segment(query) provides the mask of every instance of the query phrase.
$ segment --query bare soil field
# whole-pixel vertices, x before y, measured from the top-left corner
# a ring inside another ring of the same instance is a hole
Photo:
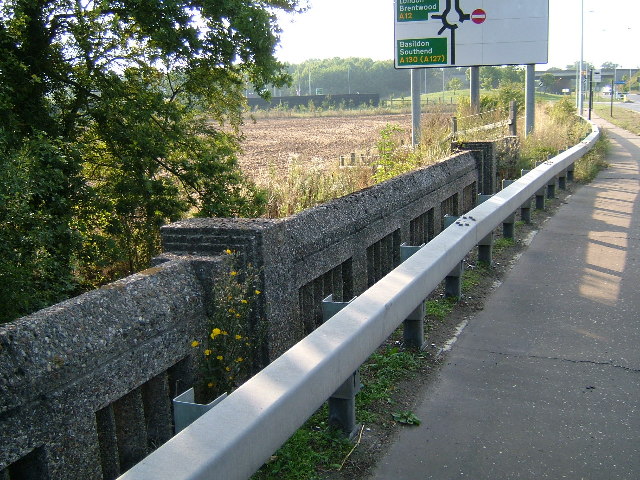
[[[359,154],[375,154],[381,130],[389,124],[399,125],[406,130],[406,141],[410,141],[411,121],[411,114],[389,114],[383,115],[296,117],[246,119],[242,130],[245,138],[242,144],[243,151],[239,158],[240,167],[250,178],[257,180],[272,171],[276,174],[284,173],[292,161],[306,162],[327,165],[333,162],[338,163],[340,155],[348,155],[353,152]]]

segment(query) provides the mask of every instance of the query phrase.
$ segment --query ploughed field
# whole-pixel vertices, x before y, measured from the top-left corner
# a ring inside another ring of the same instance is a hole
[[[292,162],[317,165],[338,165],[340,155],[349,156],[352,152],[358,154],[376,154],[376,144],[379,140],[381,130],[389,124],[401,125],[406,131],[406,141],[410,141],[411,121],[411,114],[388,114],[381,115],[302,117],[266,118],[246,119],[242,129],[245,138],[242,144],[243,151],[240,155],[239,162],[242,169],[251,179],[258,180],[269,175],[275,176],[285,173]]]

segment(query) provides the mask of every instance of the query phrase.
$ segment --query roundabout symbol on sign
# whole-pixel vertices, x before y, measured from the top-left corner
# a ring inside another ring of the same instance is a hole
[[[471,20],[476,24],[482,24],[486,19],[486,12],[482,9],[477,9],[472,12],[471,16]]]

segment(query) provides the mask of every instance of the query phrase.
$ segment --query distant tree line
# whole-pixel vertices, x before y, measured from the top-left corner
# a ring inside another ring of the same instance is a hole
[[[378,94],[383,98],[410,96],[410,70],[395,70],[393,60],[375,61],[368,58],[334,58],[321,60],[308,60],[300,64],[288,65],[287,70],[294,82],[289,87],[273,88],[271,94],[275,96],[316,95],[331,95],[365,93]],[[445,68],[431,67],[420,70],[420,93],[431,93],[446,90],[459,90],[469,87],[469,68],[464,67],[460,68],[450,67]],[[487,66],[480,69],[481,88],[489,90],[496,89],[508,83],[523,83],[525,75],[524,67],[514,66]],[[251,96],[255,96],[250,87],[246,92]]]

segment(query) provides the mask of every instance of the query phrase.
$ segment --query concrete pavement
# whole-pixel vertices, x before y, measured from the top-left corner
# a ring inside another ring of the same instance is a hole
[[[380,462],[371,478],[376,480],[459,479],[577,479],[601,480],[640,479],[640,267],[640,137],[605,123],[613,147],[609,158],[610,168],[602,172],[593,183],[580,187],[545,225],[499,288],[490,296],[483,311],[471,319],[447,357],[435,380],[421,394],[422,401],[414,413],[423,421],[419,427],[405,427]]]

